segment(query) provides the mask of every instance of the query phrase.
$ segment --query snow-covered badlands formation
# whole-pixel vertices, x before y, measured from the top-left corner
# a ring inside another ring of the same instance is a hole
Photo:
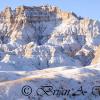
[[[13,10],[9,7],[5,8],[0,14],[0,100],[100,100],[100,61],[100,23],[98,20],[94,20],[87,18],[83,18],[78,16],[72,12],[67,12],[63,11],[57,7],[45,5],[46,6],[33,6],[35,7],[20,6]]]

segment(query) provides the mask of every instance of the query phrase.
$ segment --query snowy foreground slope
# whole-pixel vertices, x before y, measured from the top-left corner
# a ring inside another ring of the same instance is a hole
[[[94,20],[87,18],[78,17],[75,13],[71,12],[66,12],[54,6],[50,6],[46,5],[46,6],[33,7],[21,6],[18,7],[13,10],[9,7],[5,8],[5,10],[0,13],[0,100],[100,100],[100,55],[99,57],[100,51],[100,23],[98,20]]]
[[[97,65],[93,66],[88,66],[84,68],[78,68],[68,69],[65,67],[52,68],[41,70],[34,71],[28,72],[27,71],[21,72],[1,72],[0,75],[0,82],[1,80],[0,87],[0,100],[39,100],[100,100],[100,67]],[[30,86],[29,88],[27,87]],[[31,90],[32,88],[32,92]]]

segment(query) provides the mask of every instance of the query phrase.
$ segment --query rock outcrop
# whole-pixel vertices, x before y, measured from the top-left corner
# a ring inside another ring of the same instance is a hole
[[[96,47],[95,54],[95,55],[94,59],[93,59],[91,64],[95,65],[98,64],[99,66],[100,62],[100,54],[99,56],[100,52],[100,45],[97,49]]]
[[[23,70],[31,70],[35,68],[37,69],[41,69],[50,67],[61,66],[85,66],[90,64],[94,57],[95,48],[99,46],[100,44],[99,40],[100,38],[100,22],[98,21],[87,18],[78,17],[75,13],[71,12],[66,12],[54,6],[50,6],[46,5],[47,6],[38,6],[40,7],[33,6],[35,7],[20,6],[13,10],[9,7],[5,8],[5,10],[0,13],[0,52],[1,56],[0,61],[1,65],[4,64],[2,65],[1,70],[6,69],[2,66],[7,66],[8,64],[11,68],[15,68],[16,70],[16,66],[23,66],[18,69]],[[8,60],[5,61],[6,57]]]

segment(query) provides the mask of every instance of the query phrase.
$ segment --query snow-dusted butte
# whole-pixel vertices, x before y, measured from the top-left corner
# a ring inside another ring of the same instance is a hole
[[[94,55],[96,48],[99,46],[100,42],[100,22],[98,21],[87,18],[78,17],[75,13],[71,12],[67,12],[63,11],[56,7],[52,6],[43,6],[35,7],[19,6],[13,10],[9,7],[5,8],[5,10],[0,13],[0,65],[0,70],[27,70],[42,69],[50,67],[69,66],[85,66],[91,64],[92,61],[95,56]]]
[[[46,6],[35,6],[31,7],[25,6],[19,6],[13,10],[9,7],[5,8],[0,14],[0,100],[100,100],[100,56],[99,57],[100,49],[100,23],[98,20],[94,20],[87,18],[83,18],[76,15],[76,13],[63,11],[57,7],[45,5]],[[59,89],[63,91],[63,89],[67,89],[65,95],[62,95]],[[27,90],[23,90],[23,86],[27,85],[30,86]],[[52,87],[46,87],[43,93],[43,87],[44,85]],[[30,93],[30,87],[32,88],[32,93]],[[29,93],[26,97],[24,93]],[[58,93],[57,91],[58,88]]]

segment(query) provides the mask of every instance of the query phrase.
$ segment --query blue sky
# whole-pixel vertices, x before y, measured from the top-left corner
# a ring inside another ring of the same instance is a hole
[[[38,5],[42,5],[46,4],[53,5],[57,6],[66,11],[71,11],[75,12],[78,16],[87,17],[95,19],[99,19],[100,21],[100,0],[1,0],[0,3],[0,10],[4,9],[6,6],[12,6],[10,7],[14,8],[19,5],[26,5],[31,6]]]

